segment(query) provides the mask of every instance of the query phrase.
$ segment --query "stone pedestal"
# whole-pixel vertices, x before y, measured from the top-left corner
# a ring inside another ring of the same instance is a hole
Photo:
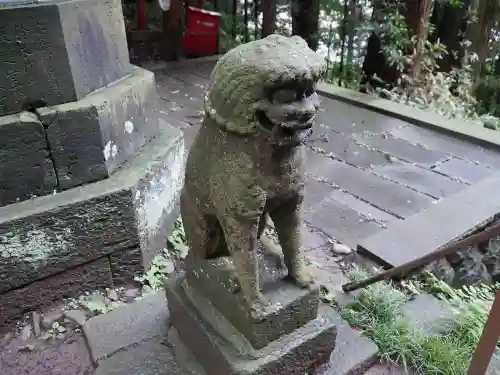
[[[0,75],[5,78],[0,91],[0,326],[24,312],[41,307],[61,298],[75,296],[97,288],[111,287],[132,281],[137,274],[147,268],[156,252],[165,247],[167,238],[178,215],[177,201],[184,177],[184,145],[182,133],[158,117],[156,88],[154,74],[129,63],[121,3],[117,0],[71,0],[34,3],[3,4],[0,8],[0,50],[4,51],[4,57],[0,63]]]
[[[329,361],[336,342],[336,327],[327,310],[319,306],[318,290],[305,290],[299,288],[286,279],[261,255],[263,293],[276,308],[259,321],[252,318],[242,303],[240,292],[233,288],[231,277],[232,262],[229,257],[215,260],[204,260],[197,265],[189,264],[187,274],[168,281],[166,285],[166,293],[173,329],[172,335],[180,338],[179,342],[173,345],[175,350],[187,351],[197,360],[207,375],[296,375],[313,374]]]

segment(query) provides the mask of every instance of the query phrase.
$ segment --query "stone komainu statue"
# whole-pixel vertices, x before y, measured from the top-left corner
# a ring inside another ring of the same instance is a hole
[[[181,197],[181,214],[190,250],[187,261],[188,267],[190,261],[231,255],[234,263],[237,281],[253,315],[257,317],[268,312],[268,303],[259,288],[257,242],[265,227],[267,214],[274,221],[289,277],[304,288],[313,281],[307,272],[302,250],[301,227],[301,213],[304,190],[305,149],[302,145],[312,131],[313,120],[319,106],[315,85],[324,72],[324,60],[306,45],[302,38],[272,35],[232,49],[220,59],[212,73],[205,97],[205,118],[187,159],[185,184]]]

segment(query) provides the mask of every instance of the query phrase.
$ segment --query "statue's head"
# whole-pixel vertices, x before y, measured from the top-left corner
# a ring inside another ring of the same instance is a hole
[[[325,60],[309,48],[305,41],[298,36],[288,37],[274,34],[262,39],[241,45],[229,51],[219,60],[212,73],[205,97],[205,105],[206,115],[227,131],[243,135],[258,133],[267,134],[272,142],[278,146],[296,146],[304,142],[311,133],[314,118],[319,107],[319,99],[315,90],[315,85],[324,73],[325,67]]]

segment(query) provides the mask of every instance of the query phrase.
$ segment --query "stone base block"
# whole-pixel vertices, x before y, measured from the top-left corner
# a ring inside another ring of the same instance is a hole
[[[129,76],[81,100],[47,108],[41,108],[37,110],[41,121],[46,128],[47,139],[59,181],[59,189],[65,189],[108,178],[114,171],[139,152],[145,144],[157,135],[159,127],[157,112],[157,97],[154,73],[135,67]]]
[[[254,348],[261,349],[276,339],[301,327],[317,317],[319,302],[319,290],[315,288],[311,290],[300,288],[288,280],[280,278],[283,274],[277,270],[272,260],[266,260],[261,250],[259,254],[261,267],[260,274],[261,278],[260,282],[263,293],[276,308],[263,319],[259,320],[252,318],[233,276],[234,272],[234,265],[230,257],[225,257],[209,260],[204,260],[196,265],[188,256],[186,277],[193,294],[198,296],[192,298],[195,304],[202,298],[207,298],[224,316],[234,327],[246,337]]]
[[[0,207],[16,202],[51,193],[57,188],[57,177],[46,140],[44,127],[37,116],[29,112],[21,112],[17,114],[0,117]]]
[[[17,289],[11,290],[0,295],[0,327],[11,323],[13,319],[19,318],[24,313],[42,308],[48,306],[65,298],[83,295],[85,292],[89,292],[113,286],[112,275],[109,262],[107,258],[102,258],[71,269],[59,274],[48,277]]]
[[[313,374],[322,366],[328,362],[335,346],[336,336],[336,328],[326,311],[321,311],[317,318],[310,321],[305,325],[273,342],[259,350],[253,350],[245,343],[246,339],[221,315],[214,318],[218,322],[218,327],[214,327],[205,320],[199,310],[192,304],[183,287],[184,276],[169,280],[166,284],[166,294],[172,323],[186,349],[190,351],[204,369],[208,375],[296,375]],[[231,341],[227,341],[225,334],[220,334],[222,330],[233,331]],[[205,307],[210,308],[209,304]]]
[[[4,293],[93,260],[104,257],[110,257],[113,276],[118,280],[132,278],[135,273],[148,266],[155,253],[166,246],[166,240],[177,217],[175,209],[184,176],[184,146],[181,132],[167,124],[162,124],[162,131],[144,150],[108,179],[52,195],[14,204],[0,208],[0,293]],[[18,302],[21,306],[25,301],[21,298]]]
[[[0,48],[3,57],[0,62],[0,74],[2,81],[0,88],[0,116],[20,112],[25,104],[41,99],[49,106],[75,101],[123,77],[131,71],[129,60],[121,2],[117,0],[71,0],[67,1],[25,2],[16,4],[3,2],[0,12]]]

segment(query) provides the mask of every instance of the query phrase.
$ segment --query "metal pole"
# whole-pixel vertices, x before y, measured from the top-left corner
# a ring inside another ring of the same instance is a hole
[[[465,248],[485,241],[495,236],[500,235],[500,223],[498,223],[481,232],[459,241],[453,243],[423,257],[412,261],[403,265],[396,267],[364,280],[357,282],[348,283],[343,285],[342,288],[344,292],[348,292],[365,287],[380,281],[407,273],[415,269],[425,265],[435,260],[443,258]]]
[[[493,356],[500,337],[500,291],[497,291],[494,301],[477,347],[468,370],[467,375],[485,375],[487,371],[490,361]]]

